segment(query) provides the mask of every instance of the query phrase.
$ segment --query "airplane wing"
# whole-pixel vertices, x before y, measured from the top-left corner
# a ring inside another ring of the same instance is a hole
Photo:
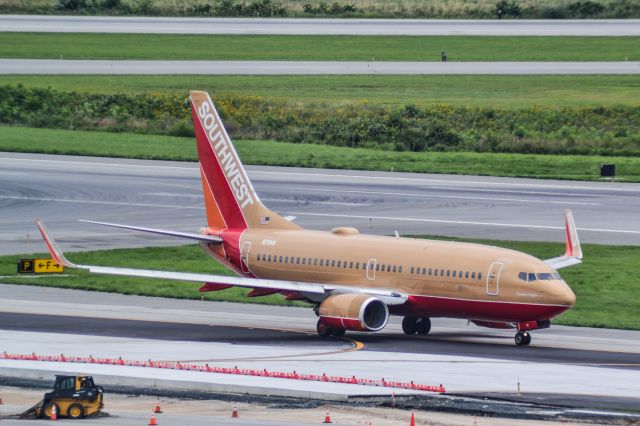
[[[93,221],[85,220],[78,220],[81,222],[89,223],[107,226],[153,233],[163,235],[179,237],[212,243],[221,243],[223,242],[222,238],[214,236],[199,234],[165,230],[155,228],[141,227],[126,225]],[[38,220],[37,223],[41,223]]]
[[[114,275],[152,278],[204,283],[209,283],[234,286],[246,288],[297,292],[309,297],[313,300],[321,300],[333,294],[352,293],[360,293],[369,294],[377,297],[388,305],[396,305],[405,303],[409,296],[396,290],[372,288],[355,287],[340,285],[304,282],[249,278],[196,273],[178,272],[138,269],[75,264],[69,261],[53,239],[41,221],[37,219],[36,223],[41,233],[53,260],[59,264],[71,269],[82,269],[92,273]],[[140,229],[136,227],[116,226],[131,229]],[[182,234],[169,231],[168,235]]]
[[[571,210],[567,209],[565,212],[565,225],[566,239],[565,244],[566,246],[565,255],[545,260],[544,262],[555,269],[559,269],[575,265],[582,262],[583,255],[576,228]]]

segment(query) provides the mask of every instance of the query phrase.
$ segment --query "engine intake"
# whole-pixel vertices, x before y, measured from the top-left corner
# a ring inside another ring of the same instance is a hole
[[[322,322],[328,326],[337,329],[341,329],[353,331],[378,331],[385,327],[389,318],[389,310],[385,303],[375,297],[364,294],[340,294],[330,296],[323,301],[319,306],[318,313]]]

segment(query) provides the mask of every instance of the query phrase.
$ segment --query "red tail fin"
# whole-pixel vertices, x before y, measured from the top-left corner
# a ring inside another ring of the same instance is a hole
[[[266,208],[260,201],[250,181],[208,93],[193,91],[190,98],[200,165],[207,217],[209,227],[242,229],[257,227],[265,227],[285,229],[300,229],[300,227],[290,222]]]

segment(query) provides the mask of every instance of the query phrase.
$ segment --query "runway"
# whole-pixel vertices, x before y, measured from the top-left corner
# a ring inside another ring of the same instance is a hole
[[[635,19],[625,20],[412,20],[390,19],[293,19],[271,18],[194,18],[59,16],[3,15],[0,19],[0,31],[9,32],[58,32],[198,34],[327,35],[466,35],[519,36],[531,35],[562,36],[640,36],[640,20]]]
[[[423,234],[496,239],[558,241],[558,255],[564,250],[563,208],[572,208],[582,243],[624,244],[637,245],[640,240],[640,184],[562,181],[507,178],[251,166],[247,170],[263,203],[281,214],[296,216],[296,223],[311,229],[328,230],[336,226],[354,226],[364,233],[392,235],[396,229],[402,234]],[[35,217],[41,217],[64,250],[72,251],[185,243],[176,239],[79,223],[78,219],[123,223],[193,232],[205,224],[200,178],[196,163],[10,153],[0,153],[0,232],[3,236],[0,254],[43,252],[45,248],[34,225]]]
[[[0,59],[0,74],[15,75],[25,74],[30,75],[171,75],[179,74],[188,75],[467,75],[472,74],[495,75],[559,75],[622,74],[640,74],[640,62],[635,61],[625,62],[440,62],[338,62],[316,61],[169,61],[139,60],[68,60],[46,59]]]
[[[640,332],[557,326],[535,332],[533,345],[525,348],[513,346],[511,331],[490,330],[468,325],[462,320],[434,318],[432,335],[405,337],[401,332],[399,319],[394,317],[381,334],[348,333],[345,340],[319,339],[314,332],[316,318],[311,309],[178,300],[27,286],[0,285],[0,350],[12,353],[64,354],[70,356],[122,357],[126,359],[175,361],[276,371],[297,371],[301,373],[351,376],[445,384],[449,392],[513,392],[519,380],[527,393],[602,395],[601,403],[627,398],[633,403],[640,390]],[[0,367],[6,367],[8,361],[0,361]],[[68,368],[78,369],[77,363]]]

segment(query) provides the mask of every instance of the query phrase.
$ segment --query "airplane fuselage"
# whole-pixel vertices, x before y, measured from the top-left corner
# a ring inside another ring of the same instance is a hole
[[[433,240],[365,235],[352,228],[338,228],[330,232],[303,230],[247,229],[234,235],[233,230],[223,233],[225,244],[221,246],[202,244],[205,249],[240,275],[265,279],[299,281],[385,289],[396,289],[409,295],[407,303],[389,308],[392,314],[398,315],[454,317],[493,322],[522,322],[536,320],[547,320],[558,315],[573,305],[576,296],[555,271],[539,259],[513,250],[477,244]]]

